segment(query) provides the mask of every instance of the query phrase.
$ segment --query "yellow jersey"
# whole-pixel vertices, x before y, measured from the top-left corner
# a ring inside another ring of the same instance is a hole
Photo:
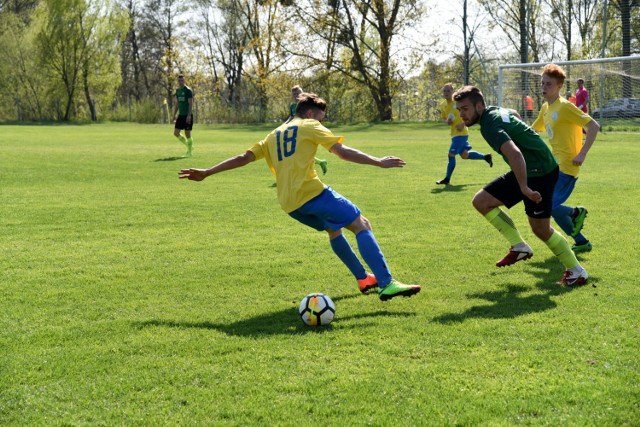
[[[314,167],[314,160],[319,144],[329,151],[334,144],[343,142],[343,136],[336,136],[318,121],[313,119],[303,119],[296,117],[290,122],[282,125],[274,130],[263,140],[253,145],[249,150],[255,155],[256,159],[265,159],[270,169],[276,178],[278,200],[283,210],[289,214],[320,194],[326,187],[320,180]]]
[[[446,120],[451,113],[453,116],[453,121],[450,125],[450,136],[465,136],[469,135],[468,129],[465,125],[461,130],[457,130],[456,127],[458,124],[463,123],[458,111],[455,107],[455,101],[449,101],[445,99],[440,103],[439,108],[440,112],[440,116],[442,120]]]
[[[580,110],[573,103],[562,97],[560,97],[550,105],[546,101],[543,105],[538,116],[532,125],[532,128],[537,131],[541,131],[546,130],[550,145],[553,152],[559,163],[560,171],[577,178],[581,167],[573,165],[572,161],[582,148],[583,144],[583,135],[582,128],[593,120],[588,114]]]

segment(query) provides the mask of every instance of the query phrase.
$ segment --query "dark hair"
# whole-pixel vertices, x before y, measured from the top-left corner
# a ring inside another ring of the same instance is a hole
[[[480,103],[483,105],[486,105],[483,94],[478,87],[472,86],[465,86],[460,89],[453,94],[453,100],[457,101],[461,101],[465,99],[469,99],[473,105]]]
[[[321,98],[317,95],[313,93],[303,93],[299,95],[296,111],[296,115],[302,116],[309,110],[315,108],[325,111],[326,109],[326,102]]]

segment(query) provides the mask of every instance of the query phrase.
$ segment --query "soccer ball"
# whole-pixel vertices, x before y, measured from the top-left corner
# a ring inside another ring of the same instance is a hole
[[[321,293],[311,293],[303,298],[299,306],[299,314],[304,323],[310,326],[328,325],[333,320],[335,313],[335,304],[328,296]]]

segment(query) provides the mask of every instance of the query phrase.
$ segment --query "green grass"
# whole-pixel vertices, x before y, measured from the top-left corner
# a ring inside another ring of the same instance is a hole
[[[589,286],[571,290],[554,285],[564,269],[528,228],[522,205],[510,212],[536,253],[533,259],[506,269],[495,269],[494,262],[506,253],[508,244],[469,204],[474,193],[507,167],[499,158],[492,170],[483,162],[459,161],[451,187],[438,187],[433,183],[444,176],[449,139],[443,126],[419,124],[363,125],[334,128],[352,146],[380,156],[394,154],[408,161],[404,169],[385,170],[343,162],[328,153],[329,171],[323,181],[358,204],[370,221],[396,278],[424,286],[418,296],[381,303],[375,295],[361,296],[352,277],[331,251],[326,237],[291,220],[278,208],[273,179],[263,161],[196,183],[177,180],[179,168],[208,166],[242,151],[267,133],[268,126],[196,126],[194,158],[179,159],[184,150],[172,135],[171,126],[108,124],[89,126],[0,126],[0,426],[70,425],[217,425],[515,425],[632,426],[640,424],[640,300],[637,296],[639,269],[637,261],[640,189],[638,133],[602,133],[591,151],[571,202],[590,207],[584,233],[594,242],[594,251],[579,258],[592,276]],[[313,290],[327,293],[337,302],[337,316],[330,327],[316,329],[306,327],[297,316],[297,303]],[[475,149],[488,152],[476,128],[470,137]]]

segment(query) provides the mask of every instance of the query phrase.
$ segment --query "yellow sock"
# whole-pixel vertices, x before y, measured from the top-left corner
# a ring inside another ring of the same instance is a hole
[[[500,208],[495,208],[483,216],[489,221],[489,223],[492,225],[508,240],[511,246],[514,246],[524,241],[515,225],[509,215]]]
[[[552,235],[545,243],[554,254],[562,262],[566,269],[570,269],[576,267],[579,263],[574,253],[565,238],[561,234],[554,230],[554,232]]]

